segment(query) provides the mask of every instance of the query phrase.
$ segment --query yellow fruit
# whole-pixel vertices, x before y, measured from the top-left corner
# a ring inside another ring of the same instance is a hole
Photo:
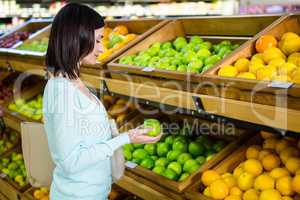
[[[263,143],[263,149],[270,149],[275,150],[276,148],[276,146],[279,141],[277,138],[270,138],[266,139]]]
[[[298,67],[294,72],[292,75],[292,81],[295,83],[300,84],[300,67]]]
[[[265,156],[274,152],[270,149],[265,149],[259,152],[258,160],[262,161]]]
[[[218,72],[218,76],[229,77],[235,77],[238,73],[238,71],[236,67],[232,66],[223,66],[225,67],[221,67],[221,68]]]
[[[273,189],[270,189],[262,191],[262,193],[260,195],[259,200],[281,200],[281,196],[279,192],[277,190]]]
[[[252,79],[256,79],[256,75],[250,72],[243,72],[239,74],[238,73],[237,78]]]
[[[292,80],[292,82],[296,84],[300,84],[300,76],[298,77],[294,77]]]
[[[277,68],[285,63],[286,63],[285,59],[281,58],[274,58],[276,59],[272,59],[269,63],[269,65],[271,65]]]
[[[273,154],[269,154],[265,156],[262,161],[262,164],[265,170],[270,171],[274,169],[275,168],[279,167],[281,163],[280,159],[277,155]]]
[[[275,179],[268,175],[268,174],[265,173],[261,175],[256,178],[254,184],[254,188],[257,190],[262,191],[268,189],[273,189],[275,185]]]
[[[242,167],[239,167],[235,168],[235,169],[233,173],[233,176],[236,178],[238,178],[244,171]]]
[[[238,59],[235,63],[234,66],[237,68],[238,72],[245,72],[249,71],[249,65],[250,61],[246,58],[242,58]]]
[[[281,151],[280,155],[281,161],[285,164],[287,160],[291,157],[295,157],[299,156],[299,151],[294,147],[291,146],[287,147]]]
[[[257,53],[253,55],[251,59],[251,61],[258,61],[262,63],[264,63],[263,58],[263,54],[261,53]]]
[[[236,186],[236,181],[235,177],[231,174],[227,173],[227,174],[222,175],[222,178],[225,183],[226,183],[229,188],[230,189],[235,186]]]
[[[277,180],[276,181],[276,189],[283,195],[289,196],[294,194],[294,193],[292,189],[292,178],[289,176],[284,176],[286,177],[282,177]]]
[[[242,196],[240,195],[242,195],[242,191],[237,187],[232,187],[230,191],[230,195]]]
[[[243,200],[258,200],[259,198],[259,193],[254,189],[250,189],[246,191],[243,195]]]
[[[49,196],[45,196],[40,199],[41,200],[49,200]]]
[[[299,67],[300,65],[300,53],[298,52],[296,53],[294,53],[289,56],[287,62],[292,63]]]
[[[296,71],[297,67],[297,66],[292,63],[286,63],[278,67],[278,74],[281,75],[287,75],[291,76],[295,69]]]
[[[262,63],[258,62],[251,62],[249,65],[249,72],[250,72],[254,74],[256,74],[257,70],[266,66]]]
[[[259,160],[253,159],[249,159],[245,162],[244,167],[244,171],[249,173],[255,176],[256,176],[260,175],[263,171],[263,167]]]
[[[268,64],[268,66],[258,69],[256,73],[257,80],[263,80],[268,81],[273,79],[271,78],[277,75],[277,73],[276,68],[273,66],[269,66]]]
[[[287,55],[289,55],[295,52],[296,52],[300,51],[300,37],[296,34],[290,33],[292,34],[286,34],[284,35],[279,43],[279,48]]]
[[[49,194],[49,189],[45,187],[41,187],[40,190],[42,192],[45,194]]]
[[[35,190],[33,194],[34,198],[37,199],[41,199],[44,195],[44,193],[43,192],[39,190]]]
[[[276,144],[276,148],[275,149],[278,154],[285,148],[289,146],[290,144],[290,142],[288,140],[282,139]]]
[[[253,158],[254,159],[258,159],[258,156],[261,149],[261,147],[257,145],[253,145],[249,147],[246,152],[246,158],[249,159]]]
[[[211,197],[210,188],[208,187],[206,188],[205,189],[203,193],[205,196],[210,197]]]
[[[288,32],[284,33],[281,37],[281,40],[285,40],[290,38],[290,39],[294,38],[298,36],[299,35],[293,32]]]
[[[263,52],[263,59],[265,63],[269,63],[272,60],[277,58],[281,58],[285,59],[285,56],[282,51],[278,48],[274,47],[271,47],[267,49]]]
[[[239,177],[237,183],[238,183],[238,187],[242,190],[245,191],[251,188],[252,188],[252,187],[254,183],[254,176],[251,174],[247,172],[243,172]]]
[[[228,196],[229,192],[229,189],[227,185],[223,180],[219,179],[215,181],[210,185],[210,193],[212,198],[217,199],[223,199]]]
[[[296,175],[300,175],[300,169],[298,169],[295,174]]]
[[[223,200],[241,200],[241,197],[239,196],[234,195],[230,195],[228,196]]]
[[[283,200],[292,200],[294,199],[288,196],[284,196],[280,199]]]
[[[275,179],[282,178],[280,177],[288,176],[290,175],[289,171],[285,168],[276,168],[272,170],[269,175]]]
[[[205,171],[202,175],[201,179],[202,183],[206,186],[208,186],[218,179],[222,178],[221,177],[218,172],[217,172],[213,170],[209,170]]]
[[[293,178],[292,183],[292,187],[293,191],[298,192],[296,193],[300,194],[300,175],[297,175]]]
[[[279,75],[272,77],[272,81],[283,82],[292,82],[292,80],[289,76],[285,75]]]
[[[296,157],[291,157],[288,159],[287,160],[285,164],[286,168],[288,169],[290,173],[295,174],[298,169],[300,169],[300,159]]]

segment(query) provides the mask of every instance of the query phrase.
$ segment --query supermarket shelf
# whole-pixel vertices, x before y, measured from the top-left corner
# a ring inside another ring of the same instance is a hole
[[[234,119],[276,128],[282,130],[282,134],[286,134],[284,130],[300,133],[300,128],[298,121],[300,118],[300,111],[284,108],[253,103],[205,95],[170,89],[167,88],[155,87],[148,85],[130,82],[118,80],[103,78],[105,87],[107,88],[108,92],[153,102],[164,105],[167,105],[193,111],[197,113],[207,113],[228,118]]]

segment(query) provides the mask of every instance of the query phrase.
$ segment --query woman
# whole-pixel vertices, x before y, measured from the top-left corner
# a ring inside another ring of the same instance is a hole
[[[112,139],[108,118],[105,109],[100,101],[89,90],[82,82],[79,77],[80,64],[95,64],[98,55],[103,52],[101,41],[104,27],[104,22],[101,16],[92,9],[86,6],[72,3],[67,5],[59,11],[53,22],[49,40],[49,44],[46,57],[46,65],[52,76],[45,87],[43,106],[45,122],[45,129],[47,134],[50,152],[56,167],[53,173],[53,178],[50,195],[51,200],[95,200],[106,199],[111,189],[111,157],[114,151],[123,145],[129,143],[153,143],[159,140],[161,136],[151,137],[144,135],[150,130],[146,129],[135,129],[121,135]]]

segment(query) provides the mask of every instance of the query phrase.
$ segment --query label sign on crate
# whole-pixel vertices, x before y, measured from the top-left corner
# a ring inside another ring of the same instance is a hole
[[[0,176],[0,178],[5,178],[7,175],[3,173],[1,173]]]
[[[125,164],[126,167],[130,168],[134,168],[138,165],[136,163],[129,161],[128,160]]]
[[[269,85],[268,83],[268,87],[272,87],[277,88],[287,89],[291,87],[293,84],[294,83],[284,82],[273,81],[273,83],[272,81]]]
[[[151,72],[155,70],[155,68],[151,67],[144,67],[142,70],[142,71],[147,72]]]

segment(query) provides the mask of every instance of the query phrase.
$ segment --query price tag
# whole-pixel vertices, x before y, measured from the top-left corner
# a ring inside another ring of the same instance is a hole
[[[15,116],[19,114],[16,112],[11,112],[11,115]]]
[[[138,165],[137,164],[133,162],[129,161],[128,160],[125,164],[126,167],[134,169],[132,168],[134,168]]]
[[[142,71],[147,72],[151,72],[155,70],[155,68],[151,67],[146,67],[142,69]]]
[[[287,89],[291,87],[293,84],[294,83],[284,82],[273,81],[273,83],[272,81],[269,85],[268,83],[268,87],[272,87],[277,88]]]
[[[3,173],[1,173],[0,176],[0,178],[5,178],[7,175]]]

